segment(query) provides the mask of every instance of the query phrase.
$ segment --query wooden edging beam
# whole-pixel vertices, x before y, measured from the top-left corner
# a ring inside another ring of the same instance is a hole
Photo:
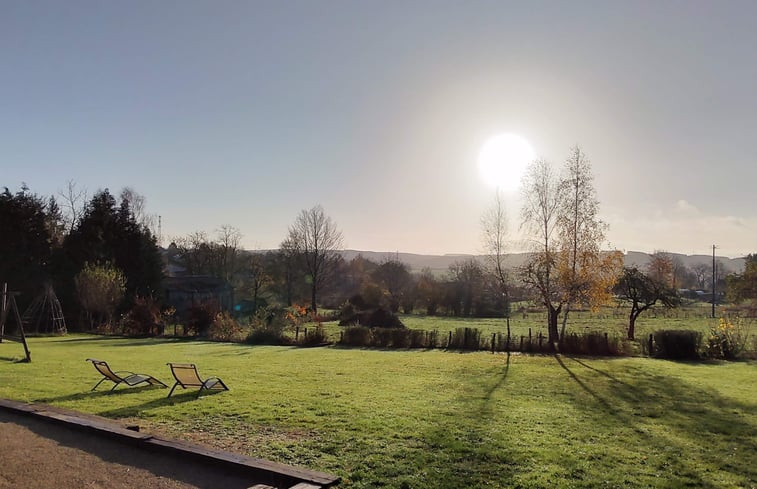
[[[249,476],[257,482],[269,484],[275,487],[290,487],[300,484],[307,484],[320,488],[326,488],[334,486],[340,482],[340,478],[326,473],[290,466],[284,464],[213,449],[182,441],[154,436],[125,428],[107,419],[92,415],[88,415],[43,404],[26,403],[0,398],[0,409],[54,423],[61,424],[74,428],[88,431],[147,449],[172,454],[193,461],[199,461]]]

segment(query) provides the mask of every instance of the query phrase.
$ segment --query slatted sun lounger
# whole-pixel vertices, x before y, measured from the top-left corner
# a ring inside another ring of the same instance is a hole
[[[86,360],[92,363],[95,368],[104,377],[90,390],[94,391],[104,381],[111,381],[115,384],[111,389],[112,392],[118,385],[123,384],[130,386],[135,386],[144,383],[151,385],[158,385],[165,388],[167,385],[153,377],[145,374],[138,374],[128,371],[113,371],[105,361],[90,358]]]
[[[199,387],[197,398],[201,395],[204,390],[208,391],[213,390],[229,390],[220,378],[216,377],[212,377],[202,380],[200,377],[195,364],[168,363],[176,382],[167,396],[170,397],[177,386],[180,386],[185,389],[188,387]]]

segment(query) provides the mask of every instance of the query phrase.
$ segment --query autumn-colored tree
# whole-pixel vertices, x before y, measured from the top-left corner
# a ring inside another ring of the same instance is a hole
[[[674,261],[672,255],[665,251],[657,250],[650,256],[650,260],[647,265],[647,274],[654,280],[659,283],[672,287],[674,286]]]
[[[617,254],[601,256],[600,247],[603,242],[607,225],[597,217],[599,205],[593,183],[593,176],[589,160],[584,152],[577,146],[572,149],[565,163],[564,176],[561,182],[563,189],[558,211],[557,224],[559,243],[558,268],[564,304],[562,327],[560,337],[564,337],[568,317],[573,304],[582,303],[597,307],[601,301],[607,300],[611,288],[622,265],[622,261],[618,264]]]
[[[564,174],[561,179],[547,162],[540,160],[533,163],[525,176],[523,189],[524,205],[522,212],[523,222],[535,237],[536,249],[523,269],[522,281],[537,292],[548,313],[548,339],[553,346],[564,335],[570,308],[576,304],[584,304],[594,307],[609,300],[611,288],[622,266],[622,255],[618,252],[602,253],[600,249],[603,242],[606,225],[597,217],[599,205],[593,185],[593,177],[588,157],[576,146],[566,161]],[[558,319],[563,312],[562,332],[558,332]]]

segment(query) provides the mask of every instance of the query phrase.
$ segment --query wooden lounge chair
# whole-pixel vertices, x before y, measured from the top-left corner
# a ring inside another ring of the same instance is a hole
[[[123,383],[129,386],[135,386],[144,383],[151,385],[159,385],[165,388],[168,386],[150,375],[142,374],[138,374],[128,371],[112,371],[107,362],[95,359],[86,359],[92,363],[95,368],[104,377],[90,390],[94,391],[102,382],[108,380],[112,381],[115,385],[111,388],[111,392],[119,385]]]
[[[197,396],[198,398],[204,390],[229,390],[220,378],[216,377],[211,377],[202,381],[199,375],[195,364],[190,364],[168,363],[176,382],[167,396],[170,398],[176,387],[180,386],[185,389],[188,387],[200,387]]]

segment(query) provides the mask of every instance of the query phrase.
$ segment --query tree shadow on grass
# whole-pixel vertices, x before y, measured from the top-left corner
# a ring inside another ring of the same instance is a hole
[[[509,379],[511,355],[507,352],[504,364],[494,367],[483,377],[476,378],[474,383],[467,375],[461,382],[466,382],[466,390],[453,404],[455,412],[439,412],[434,415],[445,421],[431,423],[432,428],[425,433],[422,440],[426,447],[425,460],[420,466],[432,468],[424,482],[426,487],[510,487],[518,470],[517,457],[508,440],[503,437],[499,429],[504,421],[494,416],[495,393],[505,387]]]
[[[584,372],[578,372],[556,355],[557,362],[589,397],[572,395],[572,401],[585,412],[591,413],[597,418],[595,425],[599,427],[605,421],[602,417],[611,416],[619,423],[618,430],[633,430],[634,436],[627,443],[656,454],[659,471],[663,472],[671,484],[701,487],[716,487],[723,474],[709,474],[711,469],[726,472],[742,485],[757,479],[757,428],[747,417],[757,417],[757,406],[725,397],[713,389],[702,388],[676,377],[654,374],[643,368],[629,367],[631,374],[625,381],[591,364],[590,360],[570,359]]]

